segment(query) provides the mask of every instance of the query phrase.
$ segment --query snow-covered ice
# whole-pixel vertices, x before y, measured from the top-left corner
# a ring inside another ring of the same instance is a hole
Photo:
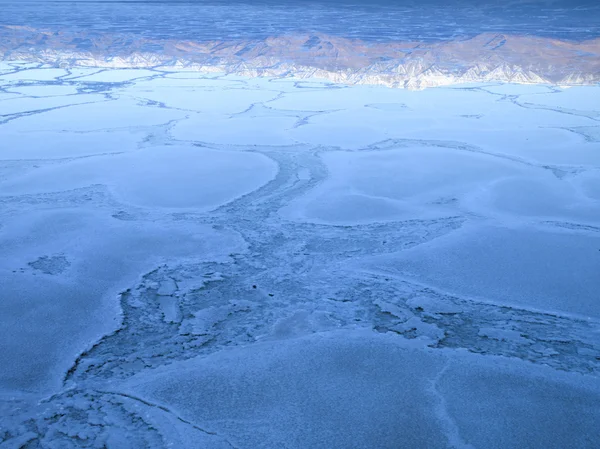
[[[169,146],[162,146],[120,154],[95,156],[37,169],[27,174],[0,184],[0,188],[6,194],[37,194],[49,191],[68,191],[96,184],[107,186],[116,197],[125,203],[152,208],[190,209],[196,212],[212,209],[237,197],[257,189],[272,179],[277,171],[277,164],[261,154],[220,151],[202,148]]]
[[[148,376],[141,374],[129,379],[123,389],[130,396],[145,398],[192,422],[202,422],[205,430],[214,434],[215,444],[227,435],[232,446],[301,448],[308,447],[494,447],[583,447],[600,437],[600,431],[594,424],[600,417],[600,388],[593,379],[553,372],[543,367],[532,367],[523,362],[443,351],[419,350],[393,336],[368,332],[338,331],[278,342],[259,343],[245,349],[234,348],[206,357],[166,366]]]
[[[556,224],[547,227],[513,226],[507,228],[485,225],[478,226],[468,225],[448,235],[401,252],[377,257],[365,263],[401,276],[408,276],[458,294],[515,306],[530,307],[540,310],[577,314],[587,317],[600,318],[599,298],[600,284],[600,255],[600,231],[579,232],[575,229],[556,228]]]
[[[319,79],[255,78],[161,68],[134,70],[63,68],[0,62],[0,445],[4,447],[177,447],[204,448],[315,447],[593,448],[600,445],[598,429],[600,392],[600,88],[482,84],[415,91],[338,85]]]
[[[195,116],[188,121],[177,124],[173,129],[173,136],[178,139],[211,143],[237,145],[241,146],[248,145],[278,145],[283,146],[295,144],[295,140],[286,131],[293,127],[297,120],[293,117],[283,117],[276,115],[272,116],[242,117],[216,116],[207,114]]]
[[[137,150],[147,136],[143,130],[122,129],[118,130],[112,129],[104,131],[93,131],[81,133],[66,132],[58,130],[38,131],[30,129],[26,130],[13,131],[3,130],[2,137],[3,146],[0,155],[1,160],[13,162],[31,160],[73,159],[86,156],[123,153]]]
[[[326,181],[303,197],[285,207],[282,215],[316,222],[334,224],[356,224],[404,219],[446,217],[460,212],[462,199],[477,192],[483,186],[501,179],[517,176],[526,173],[526,169],[510,161],[497,161],[483,154],[461,151],[439,145],[400,144],[384,150],[334,151],[323,152],[321,156],[329,174]]]
[[[119,328],[120,313],[116,298],[124,282],[134,282],[140,273],[162,263],[187,257],[208,261],[224,260],[232,253],[245,252],[245,244],[235,233],[214,230],[205,225],[189,223],[141,223],[135,220],[119,219],[92,209],[85,200],[81,204],[49,210],[24,211],[4,218],[0,234],[0,249],[3,255],[0,265],[0,271],[3,281],[0,346],[4,359],[11,362],[1,365],[0,380],[3,388],[42,391],[52,391],[60,386],[64,374],[78,354],[88,348],[91,342]]]
[[[49,67],[39,68],[38,67],[23,71],[21,70],[13,70],[9,72],[0,74],[0,82],[4,83],[14,81],[52,81],[62,76],[68,75],[68,72],[64,69],[53,68]],[[35,67],[36,64],[30,64]]]
[[[77,79],[87,82],[114,83],[137,80],[154,76],[156,73],[150,70],[138,69],[106,69],[104,70],[96,71],[90,74],[82,74]]]
[[[26,132],[31,131],[62,131],[81,132],[111,129],[144,127],[168,124],[175,120],[186,117],[183,112],[156,108],[148,108],[136,100],[123,99],[118,101],[99,95],[90,95],[89,98],[76,99],[79,96],[73,96],[74,103],[81,103],[68,107],[51,105],[30,113],[19,111],[9,115],[4,126],[10,131]],[[57,96],[50,99],[56,102]],[[115,110],[119,110],[119,114],[115,114]]]

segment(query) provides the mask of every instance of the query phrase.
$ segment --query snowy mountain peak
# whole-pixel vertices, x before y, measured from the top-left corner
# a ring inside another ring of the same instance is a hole
[[[373,84],[415,89],[460,83],[494,81],[533,84],[541,83],[563,85],[597,84],[600,80],[600,39],[579,42],[565,41],[541,37],[486,33],[467,39],[434,43],[414,42],[373,42],[316,34],[293,34],[250,40],[179,41],[170,39],[156,39],[96,33],[69,33],[14,26],[1,26],[0,31],[0,59],[34,61],[64,67],[72,66],[126,68],[157,67],[181,67],[202,72],[222,72],[243,75],[281,77],[318,77],[349,84]]]

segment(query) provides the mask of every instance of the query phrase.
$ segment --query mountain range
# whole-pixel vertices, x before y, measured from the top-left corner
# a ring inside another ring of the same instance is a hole
[[[567,86],[596,84],[600,82],[600,39],[569,41],[527,35],[483,34],[473,37],[435,43],[390,41],[374,42],[315,34],[295,34],[248,40],[235,39],[198,41],[146,38],[121,34],[90,32],[73,33],[17,26],[0,26],[0,60],[14,60],[38,62],[60,67],[147,68],[173,68],[207,72],[221,72],[251,76],[321,78],[345,84],[370,84],[413,89],[464,83],[495,81],[528,84],[547,84]]]

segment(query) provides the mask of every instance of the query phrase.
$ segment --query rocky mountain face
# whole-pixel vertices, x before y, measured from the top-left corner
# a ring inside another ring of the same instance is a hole
[[[0,59],[33,61],[64,67],[154,68],[159,67],[184,69],[202,72],[223,72],[241,75],[277,77],[322,78],[345,84],[370,84],[413,89],[464,83],[492,81],[531,84],[541,83],[568,86],[600,83],[600,39],[577,42],[530,36],[499,34],[481,34],[473,38],[435,43],[393,41],[382,43],[330,36],[302,34],[276,36],[258,40],[185,41],[152,39],[101,33],[70,33],[11,26],[0,26]]]

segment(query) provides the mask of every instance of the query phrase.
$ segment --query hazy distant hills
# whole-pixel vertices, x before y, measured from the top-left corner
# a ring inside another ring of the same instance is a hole
[[[539,37],[501,34],[482,34],[470,39],[434,43],[410,42],[369,43],[359,40],[311,34],[286,35],[257,40],[186,41],[174,40],[155,40],[124,35],[93,33],[66,33],[22,27],[0,26],[0,59],[35,61],[63,67],[169,67],[207,72],[227,72],[241,75],[283,77],[294,76],[303,78],[316,77],[349,84],[373,84],[414,89],[470,82],[495,81],[519,83],[543,83],[568,86],[600,83],[600,39],[578,42]]]

